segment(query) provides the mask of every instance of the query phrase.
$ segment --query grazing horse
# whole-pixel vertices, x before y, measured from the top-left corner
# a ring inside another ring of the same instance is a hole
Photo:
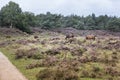
[[[86,38],[88,40],[95,40],[95,35],[87,35]]]

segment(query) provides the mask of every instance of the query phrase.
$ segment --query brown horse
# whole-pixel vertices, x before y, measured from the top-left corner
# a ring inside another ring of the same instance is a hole
[[[95,40],[95,35],[87,35],[86,38],[88,40]]]

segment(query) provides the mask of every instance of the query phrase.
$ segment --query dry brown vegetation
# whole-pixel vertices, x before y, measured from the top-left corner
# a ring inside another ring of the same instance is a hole
[[[14,56],[15,61],[19,61],[20,59],[24,59],[27,61],[32,60],[36,61],[33,63],[29,63],[23,66],[27,70],[32,70],[38,68],[45,68],[41,70],[40,69],[36,76],[37,80],[83,80],[81,79],[87,80],[91,79],[96,80],[94,79],[107,80],[119,80],[120,78],[120,37],[119,33],[110,33],[106,31],[80,31],[73,29],[69,29],[48,31],[37,30],[39,31],[31,35],[24,35],[23,37],[15,38],[12,36],[8,38],[9,37],[4,37],[5,40],[1,40],[0,42],[0,46],[1,48],[10,49],[15,53]],[[97,35],[96,38],[94,35]],[[70,34],[69,36],[66,34]],[[92,34],[94,34],[93,35],[89,35]]]

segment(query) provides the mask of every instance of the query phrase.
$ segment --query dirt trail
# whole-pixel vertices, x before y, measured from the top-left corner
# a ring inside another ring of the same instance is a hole
[[[14,65],[13,67],[13,64],[9,61],[7,57],[0,52],[0,80],[27,80],[17,69]]]

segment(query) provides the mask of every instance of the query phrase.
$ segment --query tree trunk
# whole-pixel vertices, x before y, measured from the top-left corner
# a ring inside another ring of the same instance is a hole
[[[13,27],[11,22],[10,28],[12,28]]]

